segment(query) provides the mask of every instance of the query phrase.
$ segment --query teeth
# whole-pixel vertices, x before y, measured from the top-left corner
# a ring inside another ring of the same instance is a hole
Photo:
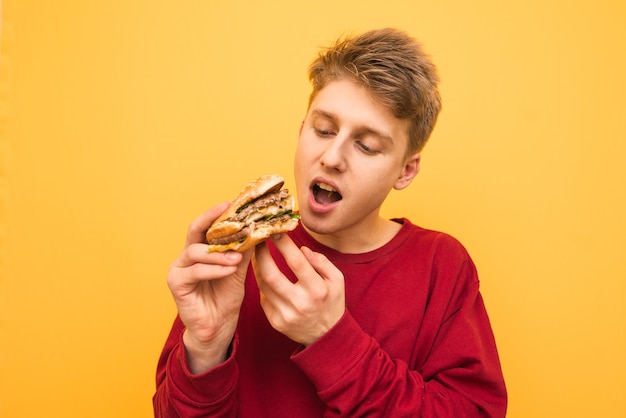
[[[335,192],[337,191],[330,185],[325,183],[318,183],[318,187],[321,189],[326,191],[330,193]]]

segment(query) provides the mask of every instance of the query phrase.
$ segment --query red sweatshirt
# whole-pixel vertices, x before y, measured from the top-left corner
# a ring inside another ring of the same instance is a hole
[[[393,240],[377,250],[360,254],[343,254],[318,243],[300,226],[290,234],[295,243],[325,254],[345,275],[347,311],[337,325],[310,346],[304,348],[271,328],[259,304],[259,293],[251,268],[247,282],[246,294],[230,357],[222,364],[203,374],[193,376],[188,369],[182,342],[183,323],[177,318],[163,350],[157,369],[157,391],[153,400],[156,417],[360,417],[504,417],[507,403],[506,391],[493,335],[479,290],[479,282],[474,264],[461,244],[449,235],[420,228],[402,218],[403,227]],[[279,253],[272,248],[277,263],[284,273],[295,280]]]

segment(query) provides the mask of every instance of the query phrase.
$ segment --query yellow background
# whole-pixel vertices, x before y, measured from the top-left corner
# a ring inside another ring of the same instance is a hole
[[[477,263],[510,394],[509,417],[626,417],[626,332],[626,5],[622,0],[436,1],[365,0],[301,2],[289,1],[161,1],[5,0],[2,4],[0,108],[0,417],[149,417],[155,365],[175,312],[165,281],[168,266],[180,250],[187,225],[204,209],[229,197],[252,177],[269,172],[284,174],[292,188],[292,152],[309,91],[305,70],[316,51],[342,33],[384,26],[398,26],[422,40],[440,69],[444,110],[423,157],[422,171],[408,190],[392,194],[384,209],[385,216],[407,216],[420,225],[452,233],[465,244]]]

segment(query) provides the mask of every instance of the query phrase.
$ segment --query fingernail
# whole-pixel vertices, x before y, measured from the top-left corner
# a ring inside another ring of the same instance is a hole
[[[225,259],[233,261],[239,258],[239,253],[238,253],[234,251],[229,251],[225,253]]]

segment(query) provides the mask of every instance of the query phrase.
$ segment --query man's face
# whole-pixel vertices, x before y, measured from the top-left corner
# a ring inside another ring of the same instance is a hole
[[[402,189],[408,185],[419,169],[419,153],[407,160],[405,155],[408,139],[408,121],[397,119],[392,113],[373,98],[367,89],[348,80],[338,80],[330,83],[320,90],[311,104],[301,129],[295,157],[295,174],[299,207],[304,225],[313,233],[358,238],[371,233],[379,219],[380,206],[392,188]]]

